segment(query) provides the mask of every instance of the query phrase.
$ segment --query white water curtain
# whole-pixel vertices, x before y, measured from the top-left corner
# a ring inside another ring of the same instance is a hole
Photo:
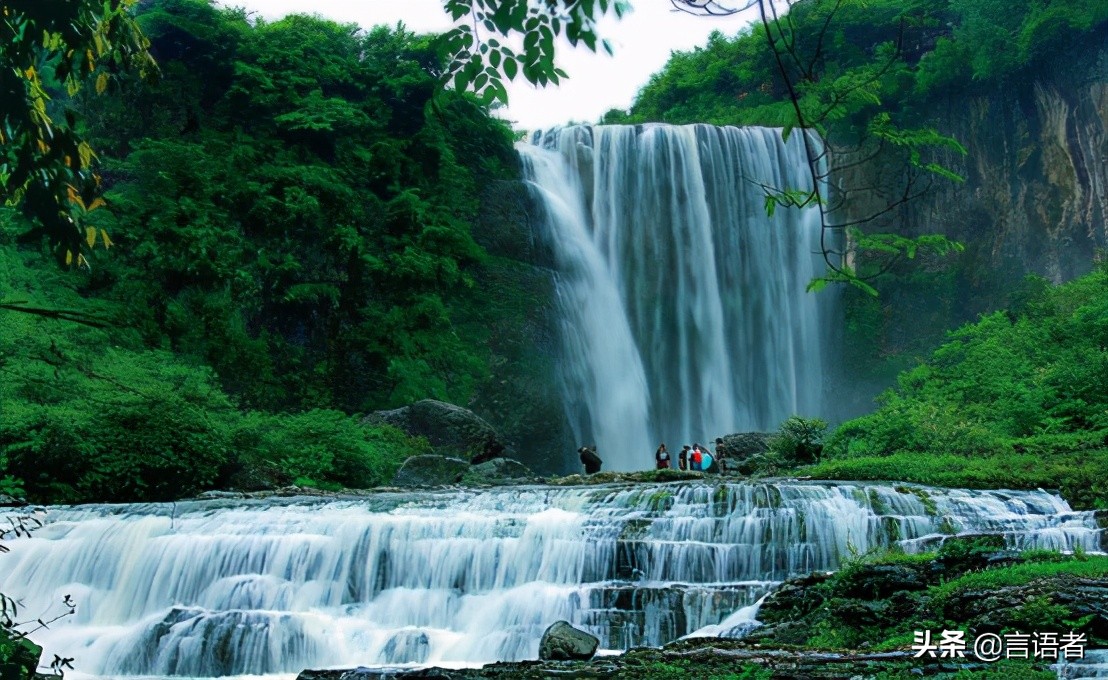
[[[532,144],[518,145],[528,177],[547,210],[540,229],[558,256],[558,292],[563,328],[562,378],[566,411],[578,443],[597,445],[607,469],[633,470],[651,467],[656,445],[664,440],[671,450],[737,431],[772,430],[791,414],[821,416],[825,365],[833,349],[835,292],[806,293],[807,284],[824,271],[817,209],[779,208],[771,218],[765,209],[766,190],[810,189],[812,183],[801,132],[783,142],[779,129],[649,125],[645,126],[575,126],[537,135]]]

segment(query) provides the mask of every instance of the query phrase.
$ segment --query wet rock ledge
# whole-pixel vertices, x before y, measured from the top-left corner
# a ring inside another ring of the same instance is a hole
[[[637,648],[616,656],[604,656],[575,661],[528,661],[494,664],[472,669],[397,669],[307,670],[297,680],[453,680],[567,678],[765,680],[894,680],[926,677],[953,680],[1036,680],[1048,678],[1108,677],[1091,668],[1071,665],[1058,674],[1044,659],[997,661],[978,659],[969,644],[961,658],[917,657],[911,647],[914,631],[949,629],[966,631],[968,641],[987,633],[1077,632],[1086,637],[1085,649],[1096,659],[1108,657],[1108,556],[1078,552],[1068,555],[1043,550],[1015,551],[998,535],[963,535],[946,540],[935,553],[912,555],[897,553],[859,557],[835,573],[815,572],[787,580],[765,600],[757,616],[765,624],[749,632],[743,640],[708,638],[679,640],[661,648]]]
[[[451,669],[433,668],[414,670],[387,669],[311,670],[302,672],[296,680],[533,680],[555,678],[637,680],[668,678],[749,678],[753,680],[841,680],[875,677],[942,677],[967,672],[996,670],[995,664],[984,663],[970,655],[955,662],[946,659],[916,660],[909,651],[874,653],[835,653],[780,649],[768,650],[745,645],[741,642],[716,639],[704,639],[684,642],[661,649],[633,649],[619,656],[599,657],[586,662],[529,661],[493,664],[474,669]],[[1037,664],[1033,670],[1050,672],[1046,664]]]

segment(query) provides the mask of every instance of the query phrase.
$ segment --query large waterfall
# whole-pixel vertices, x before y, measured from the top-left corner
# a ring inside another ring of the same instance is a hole
[[[815,209],[778,209],[772,217],[766,215],[766,192],[812,187],[801,133],[784,142],[778,129],[648,125],[644,126],[576,126],[545,133],[517,147],[544,210],[541,232],[557,256],[557,289],[563,327],[562,375],[567,414],[577,442],[597,445],[607,467],[619,470],[643,469],[653,463],[650,454],[659,442],[690,443],[737,431],[774,429],[789,414],[820,415],[832,293],[806,294],[806,285],[823,271],[818,213]]]
[[[932,547],[950,531],[1002,533],[1016,546],[1098,551],[1100,538],[1093,513],[1073,512],[1062,499],[1044,492],[967,491],[842,484],[709,484],[696,482],[571,488],[531,487],[410,494],[380,493],[363,498],[200,501],[153,505],[97,506],[49,509],[44,527],[10,543],[11,553],[0,555],[0,592],[22,599],[23,618],[50,617],[66,594],[77,602],[77,612],[34,636],[48,651],[75,658],[79,672],[96,676],[199,677],[295,673],[307,667],[407,664],[465,665],[536,657],[541,633],[560,618],[593,631],[609,649],[661,644],[701,628],[717,626],[789,574],[836,568],[851,552],[899,543],[907,552]]]

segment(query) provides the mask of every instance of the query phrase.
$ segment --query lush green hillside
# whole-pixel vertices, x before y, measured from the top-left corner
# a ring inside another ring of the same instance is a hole
[[[234,12],[216,12],[201,1],[164,2],[142,19],[165,76],[153,89],[138,85],[106,107],[97,99],[87,103],[99,148],[110,158],[105,174],[110,218],[104,222],[121,248],[94,264],[89,284],[101,296],[128,302],[130,325],[143,329],[146,342],[205,359],[245,404],[269,408],[334,406],[356,411],[432,396],[465,402],[488,371],[478,338],[458,332],[474,301],[489,294],[474,290],[474,269],[484,256],[470,234],[481,183],[510,174],[514,161],[509,130],[465,98],[444,95],[434,101],[436,58],[426,39],[381,27],[369,33],[300,15],[251,27]]]
[[[221,10],[204,0],[165,0],[139,16],[162,72],[157,83],[129,80],[114,94],[85,93],[77,103],[99,156],[104,205],[89,205],[94,247],[88,265],[61,272],[34,231],[13,213],[0,214],[0,255],[4,262],[0,301],[51,310],[74,309],[99,328],[19,312],[1,311],[4,406],[0,429],[0,473],[21,477],[36,501],[167,499],[221,482],[252,459],[278,478],[360,486],[386,481],[403,457],[421,447],[383,430],[362,428],[346,415],[432,397],[467,404],[500,358],[488,346],[494,291],[478,277],[493,261],[472,237],[481,187],[516,173],[511,132],[468,97],[436,91],[437,57],[426,39],[395,28],[369,31],[302,16],[250,24],[241,12]],[[512,290],[510,281],[500,281],[498,293]]]
[[[83,324],[20,312],[6,312],[0,330],[0,374],[3,384],[0,432],[0,493],[26,493],[40,502],[168,500],[225,484],[245,489],[260,483],[364,487],[388,482],[405,457],[426,450],[426,444],[387,426],[365,426],[339,410],[317,409],[289,414],[240,409],[234,396],[221,389],[216,372],[193,357],[147,346],[137,331],[119,323],[129,310],[117,301],[89,298],[83,281],[43,263],[39,256],[0,247],[0,296],[38,309],[77,310]]]
[[[1052,287],[1040,279],[1027,287],[1024,299],[1010,311],[995,313],[955,331],[927,362],[898,376],[897,386],[882,395],[875,413],[841,424],[828,441],[822,462],[811,471],[817,476],[838,479],[884,479],[981,488],[1058,488],[1076,506],[1108,508],[1108,268],[1103,268],[1064,286]]]
[[[793,4],[784,30],[795,40],[792,49],[823,81],[852,80],[877,65],[887,69],[879,84],[866,95],[873,105],[879,100],[905,114],[919,114],[933,97],[1010,87],[1029,87],[1028,74],[1063,65],[1086,45],[1100,44],[1108,27],[1108,6],[1096,0],[872,0],[864,2],[804,0]],[[609,121],[783,125],[793,119],[788,95],[762,25],[756,22],[752,28],[730,39],[716,32],[706,46],[675,53],[665,67],[651,78],[628,112],[610,111]]]

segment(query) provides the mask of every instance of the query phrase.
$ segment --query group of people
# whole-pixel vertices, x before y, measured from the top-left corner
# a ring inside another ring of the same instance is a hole
[[[707,448],[695,442],[692,446],[684,445],[677,458],[677,469],[686,470],[712,472],[725,472],[726,446],[721,438],[716,438],[715,443],[716,448],[714,456]],[[665,443],[661,443],[655,453],[656,469],[671,469],[671,457]]]
[[[695,442],[692,446],[684,445],[677,458],[677,469],[720,473],[726,471],[726,445],[721,438],[716,438],[714,455],[706,448]],[[586,474],[595,474],[601,470],[602,462],[596,452],[596,446],[582,446],[577,450]],[[661,443],[655,453],[656,469],[668,469],[672,466],[670,454],[665,444]]]

